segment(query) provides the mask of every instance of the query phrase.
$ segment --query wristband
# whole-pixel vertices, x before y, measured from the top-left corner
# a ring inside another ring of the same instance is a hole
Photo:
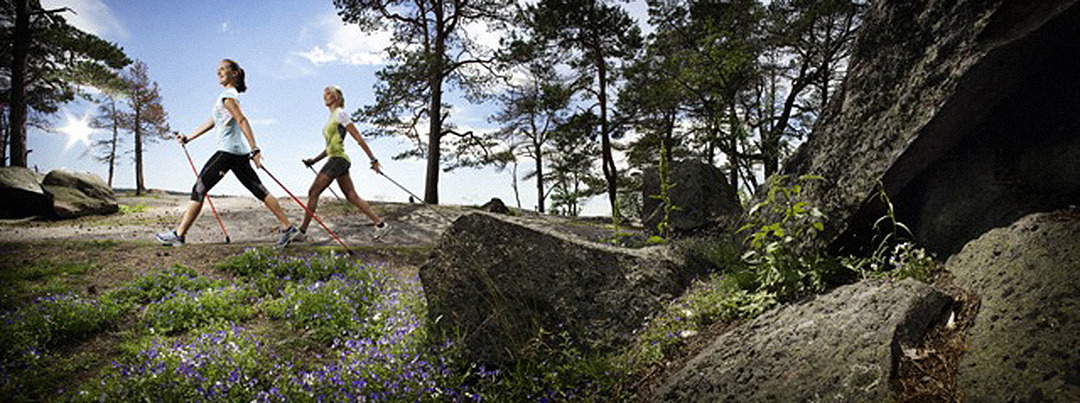
[[[258,147],[254,148],[249,152],[249,157],[251,158],[255,158],[253,157],[261,152],[261,151]]]

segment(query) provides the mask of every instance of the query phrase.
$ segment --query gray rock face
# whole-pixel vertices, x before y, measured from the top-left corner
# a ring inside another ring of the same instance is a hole
[[[741,216],[743,211],[736,192],[719,168],[696,161],[685,161],[671,164],[668,181],[674,186],[670,191],[670,201],[680,209],[670,213],[670,222],[675,233],[685,233],[717,225],[727,219]],[[654,234],[658,232],[657,225],[663,220],[662,201],[652,196],[659,196],[661,192],[661,184],[657,168],[650,168],[643,173],[643,222],[647,230]]]
[[[1080,6],[1076,0],[1031,1],[1023,0],[959,1],[894,0],[872,2],[854,51],[849,72],[841,91],[834,97],[806,143],[786,162],[782,172],[792,176],[811,174],[823,176],[827,181],[806,185],[805,200],[822,210],[830,219],[824,239],[835,239],[833,249],[857,245],[875,220],[884,214],[884,208],[874,197],[881,182],[896,207],[900,220],[912,228],[920,244],[943,255],[951,254],[983,232],[1010,223],[1031,212],[1059,208],[1074,202],[1080,193],[1080,138],[1074,134],[1080,123],[1080,91],[1075,90],[1075,72],[1080,69]]]
[[[51,214],[53,201],[51,195],[45,192],[41,186],[37,174],[25,168],[17,167],[0,167],[0,218],[19,218],[35,216],[46,216]]]
[[[62,169],[57,169],[48,173],[43,181],[42,185],[46,191],[53,195],[54,201],[53,206],[55,215],[61,218],[71,218],[94,214],[109,214],[117,212],[119,208],[117,201],[113,192],[100,177],[88,172],[75,172]]]
[[[1008,227],[993,230],[967,245],[947,262],[947,268],[952,271],[961,285],[977,293],[981,298],[981,308],[969,333],[970,350],[962,357],[958,373],[960,386],[971,401],[1047,401],[1080,402],[1080,210],[1074,209],[1029,215]]]
[[[687,266],[683,259],[665,246],[632,251],[586,242],[549,230],[522,224],[520,220],[484,213],[472,213],[461,217],[442,235],[430,258],[418,271],[429,306],[430,321],[438,332],[462,332],[467,356],[472,359],[494,364],[507,363],[543,331],[550,335],[565,332],[578,346],[606,350],[629,343],[633,331],[661,307],[662,300],[682,293],[699,270]]]
[[[899,282],[866,281],[840,288],[807,302],[771,311],[721,336],[660,387],[655,400],[670,402],[711,402],[836,401],[867,402],[886,401],[891,398],[889,378],[896,368],[903,347],[915,345],[924,335],[929,326],[939,319],[951,300],[947,295],[928,285],[910,279]]]

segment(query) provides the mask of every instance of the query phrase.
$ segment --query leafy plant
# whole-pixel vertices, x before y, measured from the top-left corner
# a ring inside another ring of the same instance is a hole
[[[802,255],[797,249],[799,244],[807,238],[813,237],[824,230],[824,216],[818,209],[799,199],[802,192],[802,185],[780,186],[788,179],[784,176],[771,177],[766,199],[753,206],[749,212],[749,223],[740,228],[739,232],[753,230],[746,238],[747,249],[742,258],[756,275],[754,291],[769,293],[778,301],[788,301],[810,293],[823,291],[828,285],[843,282],[850,274],[836,259],[820,254]],[[802,176],[796,182],[824,179],[816,176]]]
[[[657,230],[660,237],[664,240],[668,240],[672,238],[671,213],[680,209],[671,202],[670,191],[676,186],[670,182],[669,173],[669,165],[667,148],[665,142],[661,141],[661,145],[658,168],[658,173],[660,181],[660,195],[649,196],[661,200],[662,206],[663,218],[657,225]]]

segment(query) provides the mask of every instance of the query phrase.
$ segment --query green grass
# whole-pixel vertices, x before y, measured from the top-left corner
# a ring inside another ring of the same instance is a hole
[[[121,214],[125,214],[140,213],[145,212],[150,210],[150,206],[144,203],[138,203],[133,205],[123,204],[119,204],[119,211]]]
[[[0,310],[8,310],[33,299],[51,294],[63,294],[82,289],[88,283],[84,276],[96,270],[95,266],[82,263],[61,263],[50,260],[42,260],[29,265],[15,267],[10,269],[0,270]]]
[[[198,327],[225,322],[241,322],[250,318],[256,313],[253,307],[255,293],[246,286],[231,285],[218,288],[208,288],[196,291],[179,291],[159,301],[148,304],[142,314],[142,320],[152,333],[177,334]]]

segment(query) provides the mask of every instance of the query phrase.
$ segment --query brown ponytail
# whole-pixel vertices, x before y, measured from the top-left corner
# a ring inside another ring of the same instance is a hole
[[[238,63],[230,59],[223,59],[229,66],[230,70],[236,73],[236,75],[233,81],[233,85],[239,93],[245,92],[247,88],[245,81],[245,73],[243,69],[238,65]]]

